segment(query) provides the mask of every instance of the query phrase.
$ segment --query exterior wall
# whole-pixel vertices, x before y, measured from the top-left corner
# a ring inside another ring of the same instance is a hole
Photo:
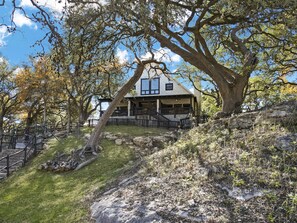
[[[131,93],[126,95],[125,97],[142,97],[161,96],[180,95],[187,95],[192,93],[189,91],[176,81],[174,79],[166,77],[161,71],[157,70],[157,74],[155,70],[150,70],[150,73],[148,73],[148,70],[145,70],[139,81],[136,84],[135,89],[131,95]],[[147,95],[141,95],[141,79],[145,79],[144,78],[150,79],[151,78],[159,78],[160,80],[159,85],[160,83],[160,89],[159,87],[160,92],[159,94]],[[166,90],[164,85],[168,83],[172,83],[173,85],[173,90]]]

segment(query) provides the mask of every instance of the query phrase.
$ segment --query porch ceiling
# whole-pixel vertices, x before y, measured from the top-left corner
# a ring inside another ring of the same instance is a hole
[[[181,98],[177,99],[162,99],[160,100],[162,104],[190,104],[190,98]]]

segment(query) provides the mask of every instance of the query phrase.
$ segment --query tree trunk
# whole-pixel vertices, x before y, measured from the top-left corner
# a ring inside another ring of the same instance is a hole
[[[69,136],[71,129],[70,129],[71,127],[71,111],[70,106],[71,104],[70,97],[68,97],[67,102],[67,133]]]
[[[3,120],[3,116],[0,116],[0,138],[1,136],[4,132],[3,127],[4,121]]]
[[[243,102],[244,98],[244,90],[248,83],[248,78],[246,77],[240,77],[233,83],[235,84],[221,84],[223,85],[218,84],[218,85],[222,99],[223,105],[222,112],[227,115],[229,115],[233,113],[240,113],[241,111],[241,106]]]
[[[114,99],[113,100],[110,104],[107,110],[104,112],[94,130],[85,148],[92,151],[96,151],[96,149],[99,143],[101,134],[103,129],[105,126],[110,116],[111,116],[115,109],[118,104],[124,97],[140,78],[143,72],[145,66],[144,65],[154,61],[143,61],[138,64],[133,76],[132,76],[129,80],[117,93]]]
[[[81,101],[79,105],[79,119],[78,121],[80,126],[83,126],[85,122],[86,122],[90,115],[88,112],[88,107]]]

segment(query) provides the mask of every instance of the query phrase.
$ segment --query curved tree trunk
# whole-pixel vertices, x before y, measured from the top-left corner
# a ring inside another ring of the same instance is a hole
[[[92,134],[85,148],[85,150],[97,151],[96,150],[98,143],[99,145],[100,137],[101,133],[107,122],[110,116],[111,116],[115,109],[118,104],[135,84],[138,81],[142,74],[145,66],[145,65],[154,61],[150,60],[147,60],[149,61],[143,61],[138,64],[133,76],[131,77],[127,83],[123,85],[123,86],[117,93],[115,97],[111,103],[110,104],[108,108],[103,114],[99,120],[99,121]]]

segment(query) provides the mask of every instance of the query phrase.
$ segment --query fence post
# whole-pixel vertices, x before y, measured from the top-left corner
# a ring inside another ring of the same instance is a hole
[[[1,134],[0,145],[0,152],[2,152],[3,138],[3,134]]]
[[[23,164],[24,166],[27,161],[27,145],[24,149],[24,160]]]
[[[36,134],[34,134],[33,139],[33,156],[36,156],[37,152],[37,139]]]
[[[7,164],[6,168],[7,172],[7,177],[8,177],[10,173],[9,172],[9,167],[10,169],[9,165],[10,167],[9,162],[9,158],[10,158],[8,154],[6,158],[7,160]]]

